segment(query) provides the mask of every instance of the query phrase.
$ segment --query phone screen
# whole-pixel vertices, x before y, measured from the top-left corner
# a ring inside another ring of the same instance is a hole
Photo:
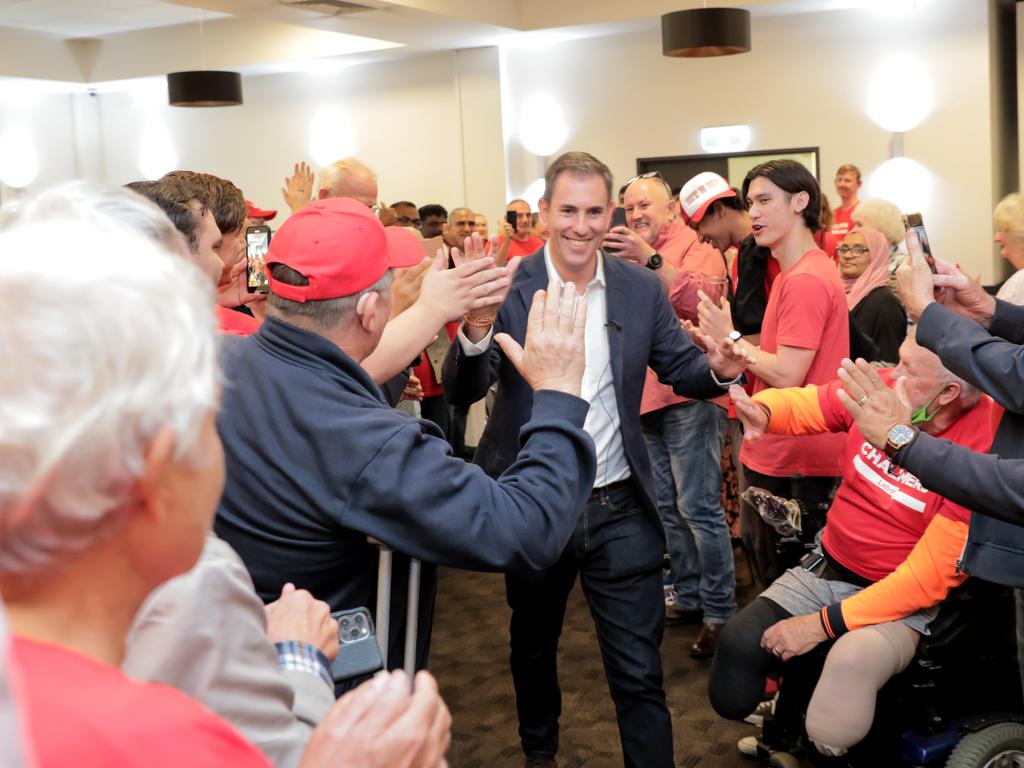
[[[508,224],[515,230],[517,227],[517,217],[518,215],[516,211],[506,211],[505,217]]]
[[[918,236],[924,254],[927,262],[933,274],[937,272],[934,258],[923,222],[923,218],[920,213],[911,213],[904,216],[905,230],[915,232]]]
[[[247,292],[252,293],[269,293],[269,284],[267,279],[265,258],[269,248],[270,236],[270,228],[265,226],[248,227],[246,232],[247,262]]]
[[[626,227],[626,218],[625,209],[618,205],[614,210],[611,222],[610,229],[616,227]],[[617,254],[621,249],[605,245],[601,248],[605,253],[612,254]]]

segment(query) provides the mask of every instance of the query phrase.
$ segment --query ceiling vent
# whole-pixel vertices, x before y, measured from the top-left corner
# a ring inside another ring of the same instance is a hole
[[[337,16],[369,11],[379,10],[380,6],[372,3],[352,2],[345,0],[281,0],[282,4],[289,7],[329,16]]]

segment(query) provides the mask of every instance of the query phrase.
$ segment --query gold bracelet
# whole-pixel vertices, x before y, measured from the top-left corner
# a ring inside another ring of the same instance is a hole
[[[492,318],[482,322],[471,318],[470,315],[466,314],[463,319],[467,325],[478,328],[487,328],[493,325],[494,319]]]

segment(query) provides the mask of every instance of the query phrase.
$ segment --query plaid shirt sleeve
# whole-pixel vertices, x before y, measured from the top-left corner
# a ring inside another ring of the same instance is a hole
[[[279,666],[284,671],[300,671],[319,676],[325,683],[333,689],[334,683],[330,663],[325,655],[312,644],[298,641],[283,641],[274,644],[277,651]]]

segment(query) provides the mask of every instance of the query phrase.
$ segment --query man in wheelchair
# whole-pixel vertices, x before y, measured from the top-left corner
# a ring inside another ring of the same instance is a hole
[[[849,431],[840,462],[842,480],[829,511],[818,549],[788,571],[734,617],[723,630],[709,679],[709,696],[714,709],[723,717],[740,720],[753,712],[762,698],[767,676],[786,670],[787,680],[795,672],[793,659],[831,637],[834,641],[808,703],[805,726],[808,737],[822,754],[839,755],[863,739],[872,725],[877,691],[894,675],[907,667],[947,591],[967,579],[957,563],[967,538],[969,511],[927,490],[911,474],[891,464],[887,455],[866,442],[842,403],[842,378],[827,385],[762,391],[752,399],[737,386],[730,393],[745,427],[745,439],[755,439],[765,432],[792,435]],[[908,337],[901,347],[898,367],[880,373],[884,381],[910,402],[916,425],[923,431],[982,452],[990,448],[1000,409],[986,396],[944,368],[937,357]]]

